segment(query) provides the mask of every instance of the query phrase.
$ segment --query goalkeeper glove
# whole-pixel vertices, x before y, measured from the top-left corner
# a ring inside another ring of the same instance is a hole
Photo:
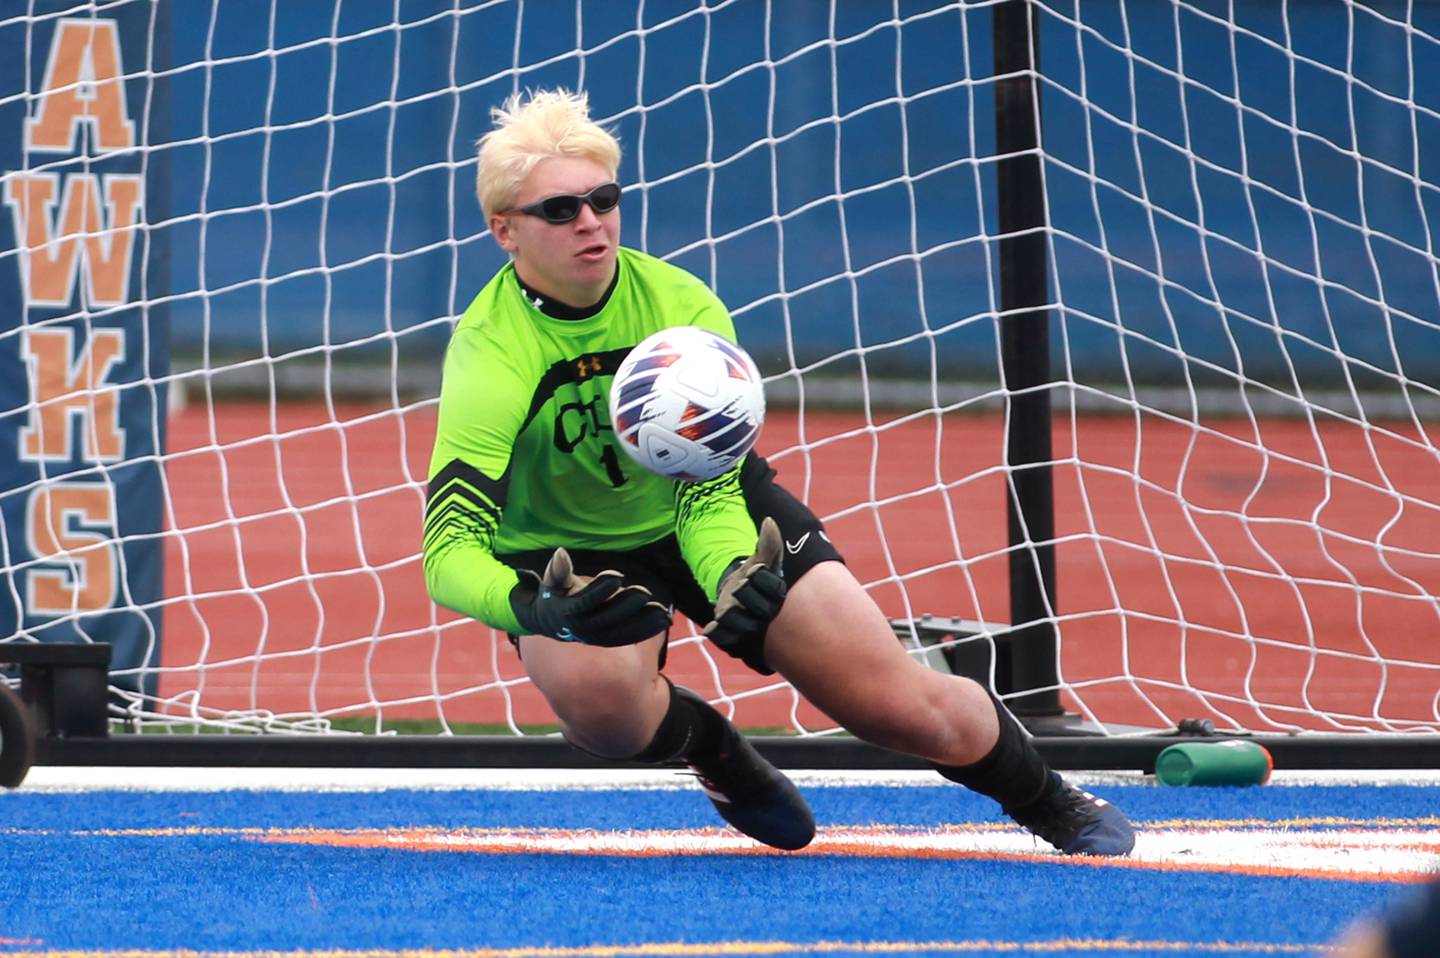
[[[639,585],[623,585],[620,573],[609,569],[586,581],[574,576],[572,561],[565,549],[555,550],[542,579],[527,570],[520,570],[520,582],[512,589],[509,598],[515,617],[528,634],[543,635],[561,640],[605,647],[614,647],[635,644],[667,630],[671,621],[669,610],[653,598],[649,590]]]
[[[787,586],[780,573],[782,553],[782,538],[775,520],[768,517],[762,521],[755,553],[735,560],[722,576],[713,619],[702,632],[723,649],[745,652],[759,649],[768,626],[778,614],[786,596]]]

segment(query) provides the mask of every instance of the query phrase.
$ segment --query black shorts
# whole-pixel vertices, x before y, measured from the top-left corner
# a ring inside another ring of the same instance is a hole
[[[578,575],[594,575],[609,568],[621,573],[625,584],[641,584],[657,598],[702,627],[713,618],[714,607],[684,561],[677,538],[672,534],[655,542],[632,549],[619,551],[567,548]],[[740,484],[750,514],[757,526],[767,515],[776,521],[785,544],[781,570],[786,583],[792,586],[819,562],[843,559],[826,534],[818,516],[775,481],[775,472],[761,456],[751,453],[741,467]],[[554,549],[544,549],[496,555],[505,565],[542,575]],[[763,647],[724,650],[762,674],[774,674],[764,661]]]

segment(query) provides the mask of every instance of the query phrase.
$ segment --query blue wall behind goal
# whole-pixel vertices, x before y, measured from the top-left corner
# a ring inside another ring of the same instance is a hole
[[[398,14],[385,4],[251,4],[217,0],[212,15],[178,18],[166,91],[173,103],[170,205],[175,353],[229,358],[318,356],[386,362],[435,362],[455,317],[502,262],[473,201],[473,143],[488,127],[488,110],[518,87],[582,86],[625,145],[625,241],[682,264],[709,280],[735,312],[742,339],[767,369],[851,373],[862,350],[873,372],[928,373],[933,354],[951,378],[997,379],[991,33],[988,7],[952,8],[937,2],[878,3],[796,4],[657,2],[511,5],[412,0]],[[1440,89],[1423,80],[1440,70],[1440,12],[1415,11],[1407,31],[1401,3],[1346,11],[1328,3],[1239,2],[1231,25],[1223,3],[1157,4],[1051,0],[1041,5],[1045,154],[1055,240],[1056,354],[1080,379],[1232,382],[1238,377],[1365,385],[1404,373],[1432,383],[1440,376],[1436,272],[1428,255],[1436,240]]]

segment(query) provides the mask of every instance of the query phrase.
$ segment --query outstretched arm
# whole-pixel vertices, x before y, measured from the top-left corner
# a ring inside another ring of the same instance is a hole
[[[761,647],[766,629],[778,614],[785,599],[787,587],[781,575],[782,541],[778,526],[771,517],[762,521],[754,554],[734,560],[721,577],[715,609],[715,618],[704,627],[704,634],[722,648],[738,654]]]
[[[513,448],[526,416],[531,374],[514,363],[520,351],[499,349],[472,328],[458,329],[447,349],[427,492],[423,541],[423,564],[428,593],[437,604],[514,634],[525,631],[514,614],[508,597],[518,582],[517,573],[494,557],[493,550],[508,498]]]
[[[508,597],[517,584],[517,574],[494,557],[492,549],[506,499],[508,472],[495,479],[457,457],[434,475],[429,483],[422,549],[425,578],[429,594],[436,603],[500,629],[516,634],[526,631],[513,613]]]

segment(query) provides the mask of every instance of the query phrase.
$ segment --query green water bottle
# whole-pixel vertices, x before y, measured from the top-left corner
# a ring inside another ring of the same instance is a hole
[[[1155,776],[1163,784],[1175,786],[1202,785],[1262,785],[1268,780],[1273,769],[1273,759],[1267,749],[1253,741],[1238,740],[1185,742],[1167,747],[1156,757]]]

